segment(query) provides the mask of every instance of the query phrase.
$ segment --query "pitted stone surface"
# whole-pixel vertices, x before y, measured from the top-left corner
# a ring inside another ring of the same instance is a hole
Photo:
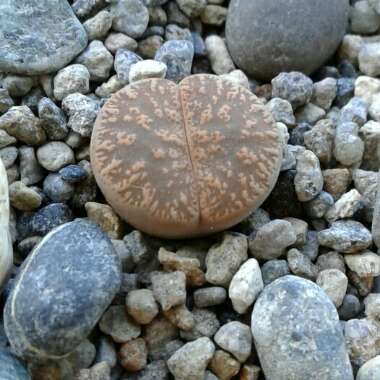
[[[6,333],[13,349],[21,358],[42,359],[62,357],[72,351],[86,338],[100,318],[120,287],[121,279],[120,271],[122,266],[110,240],[94,223],[78,220],[63,225],[50,232],[38,245],[25,262],[15,281],[14,286],[5,306],[4,319]]]
[[[194,75],[183,80],[179,85],[164,79],[144,80],[128,86],[113,95],[101,111],[96,121],[91,143],[91,159],[96,179],[107,200],[122,217],[139,229],[154,235],[176,238],[203,235],[225,229],[239,222],[262,203],[273,187],[278,175],[282,155],[280,136],[270,114],[249,91],[242,87],[210,75]]]
[[[74,14],[67,0],[1,0],[0,5],[0,71],[19,74],[36,75],[57,71],[66,65],[87,46],[87,35],[84,29]]]

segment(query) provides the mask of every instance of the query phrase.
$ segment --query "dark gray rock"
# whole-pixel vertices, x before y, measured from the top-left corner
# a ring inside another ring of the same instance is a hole
[[[356,253],[364,250],[370,246],[372,242],[372,238],[371,234],[367,228],[359,222],[351,220],[342,220],[331,223],[330,228],[323,230],[318,233],[318,238],[319,244],[333,249],[336,251],[346,253]]]
[[[71,352],[86,338],[100,318],[121,286],[121,264],[110,240],[94,223],[82,220],[78,220],[66,224],[50,232],[38,245],[21,268],[5,307],[4,318],[6,333],[14,350],[20,357],[41,359],[61,357]]]
[[[300,123],[293,129],[290,132],[289,144],[294,145],[299,145],[303,146],[305,145],[304,141],[304,137],[305,133],[310,131],[312,129],[311,125],[310,125],[306,123]]]
[[[192,40],[194,48],[194,53],[196,57],[206,57],[207,55],[206,46],[205,48],[205,43],[201,35],[197,32],[192,31],[191,33],[192,37]]]
[[[346,294],[343,300],[342,304],[339,308],[338,311],[340,319],[348,321],[348,320],[353,319],[357,317],[361,310],[361,305],[359,300],[355,295],[351,294]]]
[[[32,380],[24,366],[15,356],[10,353],[8,349],[4,348],[0,348],[0,380]]]
[[[110,9],[113,16],[113,21],[112,28],[116,31],[124,33],[129,36],[133,38],[137,38],[141,36],[147,28],[149,20],[149,14],[148,10],[142,1],[138,0],[122,0],[117,2],[113,1]]]
[[[59,174],[52,173],[48,175],[45,179],[43,183],[43,190],[46,195],[54,202],[60,202],[65,203],[73,196],[75,189],[73,185],[63,180]]]
[[[38,115],[42,122],[42,126],[50,140],[63,140],[67,136],[68,132],[66,117],[64,113],[50,98],[44,97],[39,101],[38,106]]]
[[[349,9],[349,0],[334,0],[330,1],[318,0],[311,2],[307,0],[297,0],[280,2],[276,0],[232,0],[230,3],[226,27],[226,33],[228,48],[236,64],[248,73],[260,79],[271,79],[280,72],[296,70],[309,74],[316,70],[334,53],[345,33]]]
[[[42,208],[33,214],[25,214],[20,217],[17,222],[17,228],[20,240],[35,235],[40,236],[45,235],[54,228],[65,223],[70,222],[73,218],[72,212],[68,206],[62,203],[54,203]]]
[[[296,380],[315,380],[319,379],[340,380],[353,380],[352,369],[346,349],[345,343],[336,308],[321,288],[312,282],[293,276],[285,276],[266,286],[255,304],[252,315],[252,332],[262,368],[267,380],[289,379]]]
[[[66,0],[2,0],[0,4],[0,38],[2,42],[0,46],[0,71],[30,75],[38,75],[56,71],[65,66],[87,46],[87,35],[84,29],[74,14],[70,6]]]
[[[290,274],[290,272],[288,264],[286,260],[270,260],[263,264],[261,268],[262,276],[264,284],[265,285],[267,285],[275,280],[279,278]]]
[[[12,98],[10,96],[8,90],[4,88],[0,88],[0,114],[2,114],[8,111],[8,109],[14,106],[14,102]]]
[[[69,183],[75,183],[80,182],[86,179],[88,175],[87,173],[81,166],[77,165],[68,165],[60,170],[58,173],[64,181],[68,182]]]
[[[185,40],[170,40],[163,44],[157,52],[155,56],[155,60],[165,63],[167,67],[166,78],[175,81],[179,81],[183,79],[187,76],[191,74],[191,70],[194,53],[194,48],[192,42]]]
[[[312,96],[313,92],[313,83],[311,79],[305,75],[299,72],[293,71],[288,73],[284,72],[275,77],[271,82],[272,84],[272,96],[287,100],[292,106],[294,110],[299,107],[304,105],[309,102]]]
[[[339,78],[337,81],[337,93],[334,104],[340,108],[345,106],[350,100],[353,96],[354,94],[355,80],[356,79],[343,77],[344,78]]]
[[[135,53],[126,49],[119,48],[116,52],[114,64],[115,70],[118,78],[121,82],[125,84],[129,82],[129,73],[132,66],[136,63],[142,61],[142,58]]]

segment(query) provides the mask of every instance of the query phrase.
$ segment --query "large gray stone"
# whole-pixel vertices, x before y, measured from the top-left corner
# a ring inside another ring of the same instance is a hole
[[[32,380],[28,373],[23,364],[5,348],[0,348],[0,380]]]
[[[334,53],[345,33],[349,9],[349,0],[317,0],[313,1],[305,0],[291,0],[287,1],[269,0],[231,0],[227,19],[226,30],[227,44],[231,55],[237,65],[248,73],[259,79],[270,79],[284,71],[299,71],[309,74],[317,69]]]
[[[321,288],[310,281],[293,276],[285,276],[268,285],[261,294],[255,304],[252,315],[252,332],[262,368],[267,380],[289,379],[296,380],[318,380],[322,379],[337,380],[353,380],[352,369],[346,349],[345,343],[336,308]]]
[[[19,74],[36,75],[57,71],[66,65],[87,46],[87,35],[84,29],[74,14],[67,0],[1,0],[0,5],[0,71]]]
[[[5,306],[4,319],[6,333],[13,349],[19,357],[36,359],[59,358],[73,351],[89,334],[119,289],[121,282],[121,264],[110,240],[95,224],[82,220],[77,220],[54,229],[39,243],[23,265],[20,272],[16,278],[14,286]]]

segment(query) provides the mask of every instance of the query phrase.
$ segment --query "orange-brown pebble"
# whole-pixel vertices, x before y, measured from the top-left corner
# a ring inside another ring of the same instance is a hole
[[[120,349],[119,354],[120,362],[124,369],[131,372],[135,372],[141,370],[146,366],[147,362],[147,349],[145,341],[141,338],[138,338],[123,344]]]
[[[240,367],[240,363],[228,353],[222,350],[216,350],[214,355],[209,365],[210,370],[216,375],[217,375],[219,380],[229,380],[233,377],[239,373]]]
[[[239,380],[258,380],[260,375],[261,370],[260,367],[259,367],[255,365],[244,365],[240,372]]]
[[[171,238],[193,237],[214,233],[235,225],[261,205],[272,189],[278,176],[282,159],[281,138],[273,119],[262,103],[246,88],[216,76],[202,74],[188,77],[178,84],[164,79],[149,79],[136,82],[115,93],[101,110],[95,124],[91,141],[91,159],[94,173],[98,184],[108,202],[120,216],[138,229],[156,236]]]

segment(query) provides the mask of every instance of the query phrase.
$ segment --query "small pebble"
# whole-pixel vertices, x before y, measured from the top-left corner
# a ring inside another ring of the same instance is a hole
[[[124,33],[132,38],[137,38],[141,36],[144,32],[148,25],[149,19],[149,12],[143,2],[139,0],[124,0],[120,1],[111,3],[111,13],[113,17],[112,29],[118,32]]]
[[[41,125],[40,121],[27,106],[13,106],[5,114],[0,117],[0,129],[4,129],[8,134],[14,137],[18,140],[28,145],[40,145],[46,141],[46,135]]]
[[[90,73],[86,66],[79,64],[74,64],[67,66],[59,71],[54,78],[54,96],[58,101],[62,101],[66,96],[71,94],[78,93],[85,94],[89,92],[89,87]]]
[[[73,185],[69,183],[64,181],[58,174],[52,173],[45,177],[43,184],[43,190],[46,195],[54,202],[60,202],[64,203],[70,200],[74,193],[75,189]]]
[[[183,79],[191,73],[192,62],[194,55],[194,48],[192,42],[184,40],[172,40],[164,43],[158,50],[154,59],[165,64],[167,68],[166,74],[166,78],[174,81],[178,82]]]
[[[380,57],[380,53],[379,49],[380,43],[366,43],[361,46],[358,58],[360,71],[366,75],[373,77],[377,77],[380,73],[380,63],[379,59]]]
[[[100,321],[99,326],[100,330],[104,333],[111,336],[114,341],[118,343],[125,343],[129,341],[138,337],[141,333],[141,329],[139,325],[135,322],[127,314],[124,306],[120,305],[121,306],[111,306],[103,315]]]
[[[346,253],[356,253],[364,250],[370,246],[372,242],[372,237],[370,232],[359,222],[350,220],[339,221],[333,222],[329,228],[319,232],[318,237],[319,244],[333,249],[339,252]]]
[[[336,131],[335,142],[334,155],[337,160],[344,165],[349,166],[360,162],[362,158],[364,151],[364,144],[362,140],[358,136],[359,128],[356,123],[348,122],[350,123],[343,123],[338,125]]]
[[[177,271],[169,273],[157,272],[152,274],[152,287],[155,298],[161,306],[164,311],[168,310],[174,306],[184,304],[186,300],[186,275],[182,272]]]
[[[308,257],[304,255],[299,251],[294,248],[288,251],[287,256],[287,260],[290,271],[297,276],[308,279],[308,280],[315,281],[317,277],[318,273],[318,269],[311,261]]]
[[[229,380],[233,377],[239,373],[240,367],[240,363],[229,354],[222,350],[216,350],[214,355],[209,365],[210,370],[218,376],[217,378],[221,380]]]
[[[200,16],[203,11],[206,7],[207,3],[207,0],[176,0],[179,7],[184,14],[191,18],[195,18],[198,16]]]
[[[193,309],[192,312],[193,322],[193,326],[190,330],[186,331],[181,331],[180,334],[181,338],[190,341],[195,340],[201,337],[207,337],[212,338],[220,327],[220,323],[216,315],[213,311],[206,309]]]
[[[297,155],[297,160],[296,175],[294,180],[295,188],[297,195],[298,199],[302,202],[310,201],[318,195],[322,191],[323,185],[323,178],[318,158],[317,158],[313,152],[307,150],[298,156]]]
[[[206,265],[207,269],[206,274],[206,279],[210,284],[228,287],[234,275],[238,270],[243,262],[247,261],[248,255],[247,253],[248,247],[246,236],[234,233],[225,232],[222,237],[222,241],[212,246],[208,252],[206,258]]]
[[[244,363],[248,358],[251,353],[252,341],[252,335],[249,326],[237,321],[233,321],[226,324],[221,327],[217,332],[214,337],[215,342],[223,349],[228,352],[232,354],[240,363]]]
[[[37,149],[37,159],[41,166],[47,170],[54,172],[69,164],[74,163],[74,154],[71,148],[66,144],[62,142],[55,141],[49,142]]]
[[[20,146],[19,151],[20,169],[21,181],[26,185],[32,185],[37,183],[41,181],[44,177],[44,172],[42,168],[39,164],[36,157],[34,148],[27,146]]]
[[[256,259],[249,259],[242,265],[232,279],[229,288],[229,298],[231,299],[234,310],[240,314],[244,314],[251,305],[253,304],[264,287],[263,281],[259,264]]]
[[[108,236],[111,239],[120,239],[123,234],[123,226],[119,216],[117,215],[109,205],[95,202],[87,202],[85,205],[86,212],[89,219],[98,224],[101,228]]]
[[[75,183],[80,182],[86,179],[88,175],[87,173],[81,166],[77,165],[68,165],[59,170],[58,174],[60,175],[63,180],[69,183]]]
[[[102,42],[98,40],[93,40],[87,47],[76,59],[76,63],[83,65],[87,68],[90,75],[90,81],[103,81],[109,78],[110,71],[113,66],[113,56],[107,49]]]
[[[44,96],[38,103],[38,114],[40,119],[42,123],[42,126],[46,133],[49,140],[62,140],[68,135],[68,131],[66,117],[63,111],[50,99]]]
[[[204,337],[188,343],[183,346],[172,355],[167,362],[168,368],[175,378],[177,380],[189,380],[191,379],[198,380],[204,379],[206,369],[215,352],[215,347],[210,338]]]
[[[339,270],[335,269],[327,269],[319,272],[316,282],[326,293],[331,300],[337,308],[341,306],[345,295],[347,290],[348,280],[344,273]]]
[[[15,208],[19,210],[26,211],[30,211],[37,208],[41,205],[42,199],[39,193],[28,187],[21,181],[17,181],[12,183],[9,187],[9,197],[11,205]]]
[[[153,60],[143,60],[145,61],[140,61],[132,65],[129,72],[129,84],[140,80],[151,78],[164,78],[167,71],[167,67],[164,63]]]
[[[287,275],[291,273],[290,272],[288,264],[286,260],[270,260],[266,262],[265,262],[261,268],[262,275],[263,281],[265,286],[269,284],[275,280],[279,278]]]
[[[142,61],[142,58],[133,52],[127,49],[123,48],[119,48],[116,52],[114,66],[118,78],[121,82],[126,84],[129,83],[129,75],[131,67],[136,63]]]
[[[319,82],[314,83],[313,88],[313,94],[311,100],[312,103],[328,112],[335,98],[337,90],[336,79],[332,78],[326,78]]]
[[[220,37],[216,35],[211,35],[206,38],[205,43],[207,54],[211,64],[214,73],[218,75],[227,74],[236,68],[228,51],[224,40]]]
[[[272,80],[272,96],[284,99],[290,102],[294,110],[295,109],[304,105],[309,102],[312,96],[313,92],[313,83],[310,78],[301,73],[297,72],[291,72],[289,73],[282,73],[273,79]]]
[[[346,294],[343,299],[343,300],[342,304],[338,310],[339,316],[341,320],[347,321],[351,319],[353,319],[357,317],[361,309],[361,305],[359,299],[354,295],[350,294]]]
[[[294,244],[298,240],[290,222],[283,220],[274,220],[260,227],[253,239],[249,241],[249,248],[250,252],[255,258],[267,260],[275,259],[285,254],[286,248]]]
[[[196,307],[200,308],[204,308],[218,305],[223,304],[227,296],[226,288],[221,287],[208,287],[206,288],[202,288],[195,291],[193,295],[194,299],[194,303]]]
[[[22,76],[18,75],[7,75],[2,81],[2,88],[6,89],[11,97],[21,97],[26,95],[32,88],[35,83],[33,77]]]
[[[135,372],[140,370],[144,368],[147,364],[147,360],[148,354],[146,345],[144,339],[138,338],[125,343],[121,347],[119,353],[120,363],[123,367],[125,369],[130,372]]]
[[[136,290],[133,290],[128,293],[126,300],[126,305],[128,313],[140,324],[148,324],[156,317],[159,312],[158,306],[154,298],[152,290],[147,289],[140,289]]]
[[[88,36],[89,41],[96,40],[100,40],[104,38],[112,27],[113,17],[109,11],[104,10],[99,12],[93,17],[86,20],[83,24]]]
[[[110,33],[107,37],[104,43],[106,48],[113,54],[115,54],[116,53],[118,49],[123,49],[127,50],[134,51],[136,50],[138,45],[136,41],[132,38],[122,33]]]
[[[363,278],[372,277],[376,277],[380,275],[380,256],[370,251],[365,251],[358,254],[351,254],[345,255],[345,261],[348,267],[360,277],[365,277]]]
[[[91,98],[87,96],[77,93],[66,96],[62,102],[62,107],[65,112],[69,118],[68,123],[68,127],[79,134],[84,137],[90,137],[91,135],[92,129],[99,110],[99,103]]]

